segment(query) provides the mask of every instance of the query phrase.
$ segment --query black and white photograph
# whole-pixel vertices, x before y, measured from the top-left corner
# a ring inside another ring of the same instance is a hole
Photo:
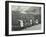
[[[31,33],[29,34],[38,33],[44,33],[44,3],[37,3],[39,4],[35,3],[30,3],[32,2],[29,3],[25,2],[27,3],[22,2],[24,3],[18,2],[9,2],[8,5],[9,3],[8,8],[8,18],[9,16],[8,20],[9,18],[8,25],[8,29],[9,35],[16,34],[28,34]]]
[[[41,7],[29,6],[18,6],[12,5],[11,8],[12,14],[11,18],[12,16],[12,31],[20,31],[23,30],[21,31],[26,30],[40,30],[41,28]]]

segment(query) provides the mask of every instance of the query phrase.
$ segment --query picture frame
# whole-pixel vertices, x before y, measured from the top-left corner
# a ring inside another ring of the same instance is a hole
[[[34,34],[45,34],[45,3],[38,3],[39,2],[5,1],[5,36],[18,36],[18,35],[34,35]],[[29,30],[28,27],[30,27]],[[36,12],[35,14],[34,12]],[[34,21],[33,19],[35,19]],[[40,22],[39,20],[41,20]],[[29,21],[31,22],[29,23]],[[33,17],[35,17],[33,18]],[[29,18],[27,19],[27,18]],[[27,21],[25,22],[25,21]],[[37,27],[35,28],[35,27]],[[33,31],[33,30],[35,30]],[[21,12],[21,13],[20,13]],[[25,20],[26,19],[26,20]],[[30,19],[30,20],[29,19]],[[31,19],[32,19],[32,20]],[[19,21],[18,21],[19,20]],[[23,20],[23,21],[22,20]],[[28,20],[29,20],[29,21]],[[11,22],[12,21],[12,22]],[[33,22],[32,22],[33,21]],[[38,21],[38,22],[37,22]],[[24,22],[24,23],[23,23]],[[34,22],[35,22],[35,23]],[[36,25],[35,25],[36,24]],[[38,24],[38,25],[37,24]],[[40,25],[39,25],[40,24]],[[27,29],[26,28],[27,28]],[[35,29],[34,28],[35,28]],[[37,29],[36,29],[37,28]],[[41,29],[40,29],[41,28]]]

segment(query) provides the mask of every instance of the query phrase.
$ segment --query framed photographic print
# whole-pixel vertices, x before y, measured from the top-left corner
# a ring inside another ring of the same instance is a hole
[[[26,35],[39,34],[44,34],[45,32],[45,3],[41,3],[33,2],[24,2],[20,1],[22,2],[18,1],[6,1],[5,4],[5,12],[6,10],[5,15],[5,35],[8,36],[22,35]]]

